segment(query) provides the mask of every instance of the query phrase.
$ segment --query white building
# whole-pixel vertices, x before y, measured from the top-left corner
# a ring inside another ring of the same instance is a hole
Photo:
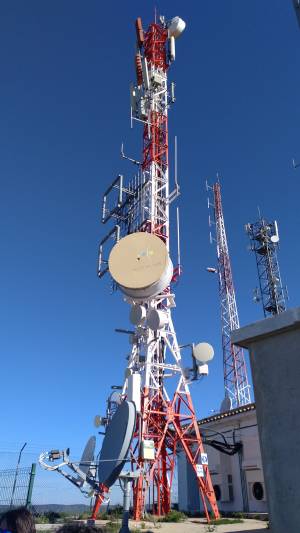
[[[263,473],[256,415],[255,403],[242,407],[211,416],[198,422],[201,433],[204,440],[214,441],[221,444],[226,442],[234,452],[234,446],[240,450],[232,455],[228,455],[209,445],[205,445],[205,450],[208,455],[208,463],[219,508],[221,512],[268,513]],[[178,502],[179,510],[191,513],[199,512],[200,500],[196,477],[191,465],[187,462],[185,453],[178,452]]]

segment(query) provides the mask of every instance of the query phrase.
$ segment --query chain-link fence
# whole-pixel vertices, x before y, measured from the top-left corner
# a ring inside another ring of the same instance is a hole
[[[36,464],[32,464],[31,467],[22,467],[15,469],[0,470],[0,507],[1,511],[20,506],[25,506],[29,507],[31,504],[32,492],[34,483]]]

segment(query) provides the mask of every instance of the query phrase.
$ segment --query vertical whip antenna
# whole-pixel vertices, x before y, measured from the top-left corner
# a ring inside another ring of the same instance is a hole
[[[181,261],[180,242],[180,221],[179,208],[178,206],[176,210],[177,224],[177,245],[178,267],[180,271],[181,269]]]

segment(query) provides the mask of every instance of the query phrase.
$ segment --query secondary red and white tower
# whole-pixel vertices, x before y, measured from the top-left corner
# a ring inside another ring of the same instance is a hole
[[[216,241],[218,269],[209,268],[209,272],[217,272],[219,280],[219,293],[221,312],[222,334],[223,366],[224,376],[225,398],[224,409],[227,406],[231,409],[250,403],[251,399],[246,366],[243,350],[231,343],[231,331],[239,328],[239,320],[230,259],[225,228],[221,197],[221,190],[219,181],[212,186],[207,185],[207,190],[212,194],[212,200],[208,199],[208,207],[213,209],[213,219],[209,218],[209,224],[215,228],[215,238],[210,233],[211,239]]]
[[[176,175],[173,188],[170,192],[168,145],[168,109],[175,100],[173,83],[168,87],[167,73],[170,65],[175,60],[175,41],[185,28],[185,24],[178,16],[168,22],[161,16],[159,21],[152,22],[145,32],[140,18],[136,20],[137,50],[135,58],[137,81],[131,88],[131,120],[142,125],[143,135],[142,158],[140,162],[127,157],[137,168],[136,176],[125,187],[123,177],[119,175],[104,194],[102,222],[114,221],[114,225],[100,244],[99,255],[99,278],[109,270],[115,285],[125,294],[125,299],[131,307],[130,315],[134,328],[131,338],[132,347],[126,370],[126,378],[120,394],[120,399],[128,397],[135,402],[137,409],[137,424],[131,451],[131,468],[137,472],[137,478],[133,488],[134,502],[134,518],[141,519],[150,490],[154,511],[158,514],[165,514],[171,509],[171,493],[177,451],[179,448],[185,452],[196,474],[203,507],[209,521],[209,507],[214,517],[219,516],[215,495],[191,397],[189,385],[200,372],[207,373],[206,365],[196,365],[197,348],[194,352],[193,372],[188,373],[183,366],[182,355],[172,320],[171,310],[175,305],[173,282],[180,271],[180,265],[173,269],[170,257],[170,224],[169,213],[170,205],[180,193]],[[124,274],[127,259],[134,248],[136,264],[135,268],[138,274],[140,264],[154,272],[159,262],[155,263],[155,253],[165,255],[166,267],[160,279],[153,278],[146,290]],[[107,246],[113,238],[115,243],[108,259]],[[95,517],[102,498],[98,496],[94,510]],[[197,358],[203,363],[211,357],[202,354]],[[119,267],[123,260],[124,268]]]

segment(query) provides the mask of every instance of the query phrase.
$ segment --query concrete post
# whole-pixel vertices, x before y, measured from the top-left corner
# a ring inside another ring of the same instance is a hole
[[[124,477],[123,499],[123,510],[122,525],[120,530],[119,533],[130,533],[129,527],[129,523],[130,501],[130,482],[131,482],[129,478]]]
[[[300,523],[299,509],[300,495],[300,342],[300,307],[282,313],[278,315],[236,330],[232,334],[231,339],[234,344],[249,349],[256,405],[258,427],[260,439],[264,474],[272,529],[272,533],[299,533]]]

